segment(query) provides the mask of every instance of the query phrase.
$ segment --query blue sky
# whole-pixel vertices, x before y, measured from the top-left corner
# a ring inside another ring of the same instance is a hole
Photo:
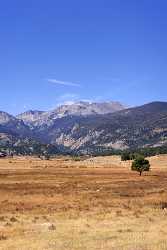
[[[0,109],[15,114],[31,109],[45,110],[54,108],[57,104],[70,101],[85,100],[99,101],[117,100],[131,106],[158,100],[167,101],[167,4],[166,0],[86,0],[82,1],[76,0],[30,0],[26,1],[20,0],[6,0],[0,2]]]

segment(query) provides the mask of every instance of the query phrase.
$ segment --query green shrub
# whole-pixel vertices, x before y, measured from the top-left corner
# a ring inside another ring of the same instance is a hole
[[[131,167],[132,171],[136,171],[140,173],[140,177],[143,171],[149,171],[150,169],[150,165],[149,161],[142,156],[137,156],[133,162],[132,161],[132,165]]]

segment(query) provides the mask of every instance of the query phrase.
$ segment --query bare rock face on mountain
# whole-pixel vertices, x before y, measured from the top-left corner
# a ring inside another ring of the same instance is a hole
[[[5,112],[1,111],[0,112],[0,125],[7,124],[10,122],[15,122],[16,120],[17,119],[13,116]]]
[[[14,153],[15,154],[29,154],[27,155],[36,154],[56,153],[59,153],[59,149],[56,146],[43,144],[42,142],[33,130],[21,120],[16,118],[13,116],[9,114],[4,112],[0,112],[0,150],[2,150],[6,152],[6,153],[10,155]]]
[[[71,105],[63,105],[52,111],[47,112],[39,111],[29,111],[20,115],[16,118],[4,112],[0,112],[0,144],[9,144],[11,140],[17,142],[17,141],[30,139],[36,140],[43,144],[51,144],[59,147],[60,148],[68,148],[69,150],[86,153],[91,148],[91,152],[107,148],[114,149],[133,149],[145,147],[153,147],[167,145],[167,102],[156,102],[133,108],[125,109],[120,103],[95,103],[79,102]],[[28,141],[30,146],[31,140]]]
[[[67,105],[62,105],[51,111],[46,112],[40,111],[29,111],[19,115],[16,117],[23,120],[25,124],[36,126],[41,126],[43,125],[48,127],[49,126],[53,125],[56,119],[68,116],[86,116],[99,114],[103,114],[112,113],[121,110],[125,108],[121,103],[117,102],[111,102],[95,103],[91,103],[82,101]]]
[[[159,146],[167,144],[167,102],[155,102],[149,104],[134,108],[127,109],[108,114],[103,114],[82,116],[74,115],[76,116],[68,115],[51,121],[54,122],[47,127],[43,126],[38,128],[38,134],[41,139],[47,143],[62,145],[73,150],[81,151],[85,153],[89,148],[93,149],[108,148],[119,149],[123,150],[128,148],[151,147]]]
[[[30,123],[28,124],[32,123],[38,119],[39,119],[40,116],[44,113],[46,112],[43,111],[31,110],[29,111],[28,111],[18,115],[17,118],[24,121],[24,123]]]
[[[59,118],[62,117],[69,115],[85,116],[99,114],[103,114],[112,113],[121,110],[125,108],[121,103],[117,102],[109,102],[95,103],[91,103],[82,101],[69,105],[63,105],[58,108],[55,110],[59,117]]]
[[[31,110],[21,114],[15,117],[5,112],[1,111],[0,114],[0,145],[11,144],[18,143],[16,142],[21,140],[25,141],[25,139],[29,138],[41,141],[41,143],[51,143],[51,140],[47,139],[47,132],[49,137],[49,133],[56,122],[61,128],[61,123],[58,122],[64,117],[69,117],[74,115],[77,116],[86,116],[94,114],[100,114],[111,113],[115,111],[120,110],[124,108],[120,103],[116,102],[96,103],[82,102],[78,102],[70,105],[64,105],[60,106],[54,110],[46,112],[45,111]],[[57,133],[55,130],[55,137]],[[56,144],[55,140],[53,144]],[[67,126],[68,128],[68,123]]]
[[[25,125],[23,121],[18,119],[11,115],[5,112],[0,111],[0,146],[8,146],[8,147],[15,144],[16,143],[21,140],[25,140],[27,138],[31,138],[32,136],[32,134],[28,126]]]
[[[23,140],[26,138],[30,138],[33,136],[31,132],[31,131],[27,125],[25,125],[23,121],[18,119],[11,115],[5,112],[0,111],[0,145],[4,145],[2,146],[9,145],[13,145],[19,140]]]
[[[30,134],[29,127],[25,125],[23,121],[18,119],[11,115],[5,112],[0,111],[0,132],[10,132],[18,135],[19,136],[29,135]]]

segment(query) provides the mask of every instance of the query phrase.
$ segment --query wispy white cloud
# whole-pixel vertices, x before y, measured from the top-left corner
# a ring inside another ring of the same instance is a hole
[[[72,104],[76,102],[80,99],[79,95],[78,95],[74,93],[66,93],[62,95],[61,94],[58,98],[57,96],[57,103],[58,107],[59,105],[68,104],[66,105]]]
[[[59,85],[69,86],[76,87],[80,87],[82,86],[78,83],[71,82],[58,80],[56,79],[47,79],[48,82],[53,83]]]
[[[59,101],[63,101],[74,100],[72,101],[79,99],[79,96],[77,94],[73,93],[66,93],[64,94],[59,96],[58,99]]]

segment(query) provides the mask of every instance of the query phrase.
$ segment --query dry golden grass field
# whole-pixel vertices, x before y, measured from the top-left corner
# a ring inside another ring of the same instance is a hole
[[[62,157],[52,160],[46,161],[33,158],[24,158],[0,159],[0,249],[7,250],[49,250],[53,249],[58,250],[167,250],[167,155],[161,155],[149,159],[151,163],[151,172],[146,172],[140,177],[138,173],[130,171],[130,162],[122,163],[119,157],[100,157],[79,161],[75,161],[69,158]]]

